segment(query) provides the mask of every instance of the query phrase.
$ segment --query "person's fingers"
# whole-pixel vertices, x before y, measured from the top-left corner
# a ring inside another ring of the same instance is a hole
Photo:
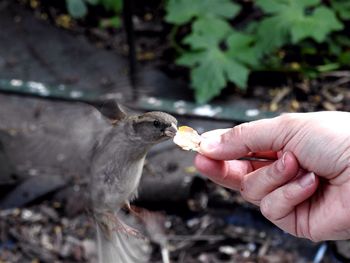
[[[294,155],[290,152],[287,152],[282,155],[282,157],[270,165],[263,167],[248,174],[242,178],[241,187],[241,193],[244,199],[259,206],[260,201],[267,195],[279,187],[285,184],[297,176],[299,170],[299,166],[297,161]]]
[[[277,226],[286,231],[295,235],[298,235],[298,229],[303,228],[303,226],[298,226],[298,224],[302,224],[302,218],[308,216],[309,208],[297,210],[298,206],[306,206],[309,204],[304,202],[313,195],[317,188],[319,180],[311,171],[310,173],[306,173],[302,176],[279,188],[278,188],[263,198],[260,203],[260,209],[263,215]],[[306,225],[309,220],[304,220]],[[298,218],[298,222],[296,222],[296,218]],[[308,226],[304,226],[306,230]]]
[[[215,136],[220,136],[225,133],[229,131],[232,128],[226,128],[224,129],[217,129],[209,131],[206,132],[201,134],[202,139],[203,138],[207,138]]]
[[[270,119],[266,119],[242,124],[234,127],[234,128],[226,130],[218,130],[206,133],[200,145],[200,153],[205,155],[213,159],[224,160],[236,159],[246,155],[250,152],[275,151],[281,150],[286,144],[289,138],[293,137],[293,125],[290,124],[294,119],[285,115]]]
[[[274,162],[272,161],[257,161],[253,160],[249,161],[248,160],[245,162],[249,162],[251,167],[252,167],[252,170],[256,170],[261,168],[272,164]]]
[[[199,172],[208,177],[213,181],[221,185],[235,190],[239,190],[241,186],[241,181],[244,176],[249,173],[257,169],[270,165],[274,162],[266,161],[258,161],[238,160],[224,161],[211,159],[199,154],[198,154],[195,159],[194,163]]]
[[[245,157],[252,158],[264,159],[269,160],[276,160],[280,157],[282,153],[280,154],[279,152],[273,151],[266,151],[262,152],[249,152],[249,153],[245,155]]]
[[[245,161],[235,161],[237,160],[229,161],[221,161],[213,160],[202,155],[198,154],[195,159],[194,163],[199,172],[200,172],[216,183],[229,188],[236,190],[240,190],[241,181],[243,176],[252,171],[252,168],[249,162]]]
[[[208,131],[200,135],[202,140],[201,143],[204,141],[206,141],[208,138],[210,141],[210,138],[220,138],[224,133],[228,132],[231,128],[226,128],[228,129],[217,129]],[[198,152],[202,154],[205,155],[207,154],[203,153],[202,153],[201,148],[202,147],[199,147]]]

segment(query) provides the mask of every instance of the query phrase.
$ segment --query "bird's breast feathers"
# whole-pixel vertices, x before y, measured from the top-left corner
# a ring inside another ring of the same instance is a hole
[[[124,185],[125,189],[129,189],[130,193],[130,196],[134,194],[136,191],[139,184],[142,173],[145,158],[142,158],[142,159],[136,162],[131,165],[126,169],[122,172],[124,172],[124,176],[123,177],[125,181]]]

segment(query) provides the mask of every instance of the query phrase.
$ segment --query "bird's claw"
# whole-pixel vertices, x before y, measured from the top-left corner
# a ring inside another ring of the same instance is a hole
[[[108,213],[106,213],[107,218],[112,222],[113,222],[114,227],[111,228],[112,231],[121,232],[125,234],[125,235],[129,235],[139,239],[145,239],[144,235],[139,231],[129,226],[120,220],[119,218],[112,214]]]
[[[145,239],[144,235],[139,231],[122,223],[120,225],[113,228],[112,230],[117,232],[121,232],[127,235],[129,235],[139,239]]]

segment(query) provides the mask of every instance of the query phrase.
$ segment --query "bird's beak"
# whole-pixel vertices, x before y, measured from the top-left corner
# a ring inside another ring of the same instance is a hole
[[[172,123],[171,126],[167,127],[164,132],[166,136],[170,137],[174,137],[176,135],[177,131],[177,127],[175,123]]]

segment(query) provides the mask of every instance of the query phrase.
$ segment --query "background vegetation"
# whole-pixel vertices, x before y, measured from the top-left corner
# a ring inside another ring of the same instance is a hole
[[[196,102],[205,103],[218,96],[228,83],[232,83],[241,90],[246,90],[253,72],[272,71],[292,74],[298,78],[317,78],[320,73],[349,68],[350,60],[350,40],[349,35],[350,1],[342,0],[323,1],[319,0],[267,0],[245,1],[221,0],[169,0],[164,2],[164,21],[172,25],[174,29],[169,32],[169,41],[178,54],[175,64],[188,68],[190,82],[195,94]],[[100,5],[113,13],[107,24],[117,27],[121,25],[120,14],[123,0],[66,0],[67,8],[72,17],[81,18],[88,12],[87,5]]]

